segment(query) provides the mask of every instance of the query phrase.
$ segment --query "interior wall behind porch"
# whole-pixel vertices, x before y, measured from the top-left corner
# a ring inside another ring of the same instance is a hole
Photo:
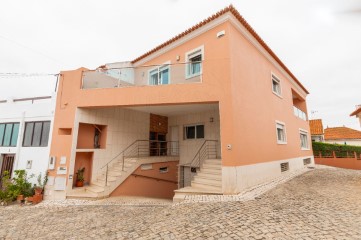
[[[79,109],[79,122],[86,123],[103,125],[107,125],[107,136],[105,149],[94,149],[92,180],[96,179],[98,170],[111,160],[113,158],[136,140],[147,140],[149,137],[149,113],[147,113],[131,110],[120,108],[104,108],[102,109]]]
[[[220,150],[220,121],[218,108],[210,111],[188,114],[177,116],[169,117],[169,127],[178,126],[179,146],[180,160],[180,164],[189,163],[193,158],[205,140],[218,140],[218,155],[221,155]],[[204,124],[204,139],[184,139],[184,127],[187,125],[191,125],[193,124]],[[172,131],[168,131],[169,133]]]

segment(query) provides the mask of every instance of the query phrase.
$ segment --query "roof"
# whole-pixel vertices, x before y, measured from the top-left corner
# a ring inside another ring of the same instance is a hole
[[[309,120],[310,129],[311,133],[311,135],[323,135],[324,133],[323,128],[322,119],[315,119],[313,120]]]
[[[357,106],[359,107],[349,115],[351,116],[355,116],[360,113],[361,113],[361,106]]]
[[[232,13],[235,17],[250,33],[265,49],[280,65],[295,81],[308,95],[309,93],[307,90],[300,82],[275,54],[262,39],[255,31],[232,5],[226,7],[218,12],[209,17],[183,32],[165,42],[161,44],[149,51],[133,60],[132,59],[132,64],[152,54],[165,47],[187,35],[196,30],[202,27],[212,21],[227,13]]]
[[[325,140],[329,140],[344,139],[360,139],[361,141],[361,131],[345,127],[336,127],[332,128],[326,128],[325,131]]]

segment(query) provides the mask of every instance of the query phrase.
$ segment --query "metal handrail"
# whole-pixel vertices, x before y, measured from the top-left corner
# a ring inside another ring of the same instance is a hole
[[[209,147],[208,143],[211,142],[217,143],[219,141],[217,140],[205,140],[195,155],[190,163],[186,164],[185,165],[185,166],[194,167],[200,167],[205,159],[205,157],[209,157],[209,151],[211,151],[207,148]],[[218,156],[217,153],[217,145],[215,145],[215,153],[216,157]],[[194,164],[198,159],[199,164]],[[204,155],[201,155],[202,154]]]
[[[168,141],[146,140],[136,140],[122,151],[115,156],[102,167],[101,167],[99,171],[103,170],[105,167],[105,186],[107,186],[108,182],[108,172],[109,166],[115,159],[119,160],[120,157],[122,157],[122,171],[124,171],[125,159],[127,157],[151,156],[151,152],[152,154],[154,150],[157,154],[153,156],[160,156],[167,155],[169,150],[171,151],[175,149],[176,151],[177,156],[179,154],[178,141]],[[150,143],[157,143],[157,147],[151,147]],[[172,143],[177,143],[175,148],[172,145]],[[166,147],[162,147],[162,142],[163,144],[167,144]],[[141,143],[148,143],[145,145],[141,145]],[[170,152],[171,156],[173,152]],[[167,145],[170,143],[170,146]]]

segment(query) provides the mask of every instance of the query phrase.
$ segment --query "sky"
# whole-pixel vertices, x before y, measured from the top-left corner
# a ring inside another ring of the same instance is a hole
[[[93,69],[106,63],[132,60],[213,14],[230,4],[234,6],[268,45],[311,93],[307,98],[309,119],[322,118],[325,127],[345,126],[361,130],[358,119],[348,116],[361,101],[361,0],[235,0],[231,1],[187,0],[120,1],[116,0],[51,0],[2,0],[0,11],[0,99],[49,95],[54,91],[57,73],[62,70],[69,70],[84,67]]]

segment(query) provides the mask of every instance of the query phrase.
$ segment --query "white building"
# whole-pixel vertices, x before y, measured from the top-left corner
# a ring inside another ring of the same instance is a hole
[[[36,176],[31,179],[31,183],[36,183],[36,177],[41,173],[43,177],[48,168],[49,156],[54,114],[56,95],[51,96],[0,100],[0,172],[1,176],[5,171],[11,172],[13,177],[14,170],[26,169],[28,176],[33,174]]]
[[[341,127],[327,128],[324,130],[325,134],[325,142],[327,143],[336,144],[340,144],[357,146],[361,146],[361,131],[360,131],[346,127]]]

